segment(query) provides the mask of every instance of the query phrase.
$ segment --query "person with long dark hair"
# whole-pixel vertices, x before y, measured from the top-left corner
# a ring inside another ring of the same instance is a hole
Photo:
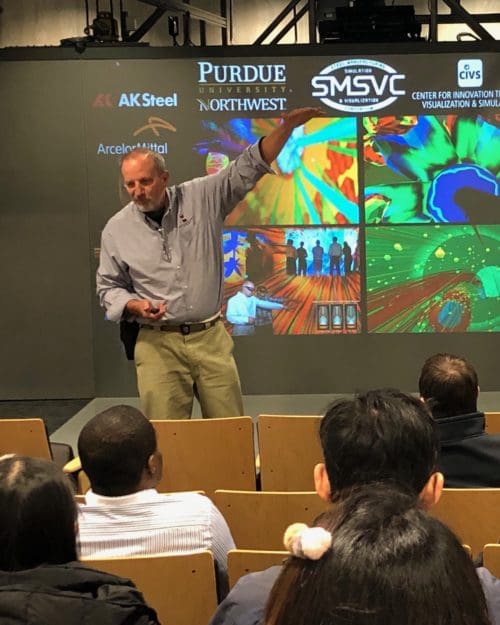
[[[158,625],[155,612],[145,604],[143,597],[129,580],[95,570],[78,562],[76,541],[77,525],[77,507],[67,478],[53,463],[40,459],[13,455],[0,458],[0,622],[12,625],[79,625],[84,622],[111,625]]]
[[[265,625],[490,625],[484,594],[472,561],[452,531],[441,522],[424,511],[414,495],[384,484],[373,484],[353,490],[349,496],[316,520],[315,527],[309,528],[302,524],[293,524],[285,534],[285,543],[292,555],[285,564],[271,592],[266,611]]]

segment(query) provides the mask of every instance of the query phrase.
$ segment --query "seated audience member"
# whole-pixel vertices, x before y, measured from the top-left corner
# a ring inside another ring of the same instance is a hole
[[[434,420],[424,403],[415,397],[396,390],[385,389],[370,391],[356,397],[337,400],[329,407],[320,424],[320,439],[324,460],[314,468],[315,487],[319,496],[326,501],[341,502],[356,488],[374,483],[395,487],[418,498],[422,507],[427,510],[438,501],[443,487],[443,476],[434,469],[437,455]],[[263,622],[264,610],[270,591],[281,569],[278,565],[264,571],[250,574],[241,578],[218,608],[209,625],[256,625]],[[497,618],[496,625],[500,625],[500,583],[484,567],[477,570],[487,597],[490,613]]]
[[[162,474],[162,458],[157,446],[156,433],[150,421],[138,410],[130,406],[120,405],[103,411],[88,422],[81,432],[78,441],[78,451],[83,469],[89,478],[91,489],[85,496],[85,504],[80,507],[79,528],[79,539],[82,558],[93,558],[172,553],[190,553],[201,550],[212,550],[216,566],[219,597],[225,596],[228,588],[227,573],[227,551],[235,547],[227,523],[219,511],[207,497],[194,493],[159,494],[156,489]]]
[[[0,623],[7,625],[78,625],[86,623],[117,625],[158,625],[155,612],[145,604],[142,596],[130,581],[91,568],[77,561],[76,531],[77,510],[72,491],[65,476],[54,464],[45,460],[20,456],[4,456],[0,462]]]
[[[479,390],[477,373],[471,364],[462,358],[444,353],[432,355],[424,364],[419,379],[419,389],[421,397],[428,405],[437,423],[437,429],[440,446],[438,466],[444,475],[446,487],[500,487],[500,435],[488,435],[485,431],[485,414],[477,411],[477,401]]]
[[[292,555],[285,563],[271,592],[266,611],[265,625],[306,625],[317,624],[346,625],[490,625],[484,596],[471,559],[451,530],[438,520],[426,514],[417,503],[416,497],[386,484],[377,484],[355,490],[335,508],[319,517],[311,528],[299,523],[290,526],[285,534],[285,543]]]

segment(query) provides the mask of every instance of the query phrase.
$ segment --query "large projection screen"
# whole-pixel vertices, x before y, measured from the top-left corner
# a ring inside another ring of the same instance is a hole
[[[245,393],[341,393],[384,384],[414,390],[421,362],[435,351],[449,351],[469,357],[478,367],[483,390],[498,389],[497,373],[500,320],[500,66],[497,44],[431,47],[404,45],[373,48],[328,46],[314,47],[195,49],[184,51],[91,51],[64,61],[82,75],[82,97],[75,101],[84,122],[84,143],[72,149],[84,152],[88,193],[90,280],[96,267],[100,233],[108,218],[127,200],[121,193],[117,164],[125,152],[140,144],[165,154],[173,184],[215,172],[279,124],[282,112],[296,106],[320,106],[326,114],[296,130],[273,166],[276,176],[266,175],[228,217],[222,242],[224,258],[224,315],[227,328],[234,336],[236,354]],[[118,331],[93,301],[94,364],[97,395],[135,394],[133,367],[125,361],[118,340]],[[246,279],[254,282],[258,301],[275,303],[276,311],[257,306],[256,324],[243,337],[231,313],[231,301]]]

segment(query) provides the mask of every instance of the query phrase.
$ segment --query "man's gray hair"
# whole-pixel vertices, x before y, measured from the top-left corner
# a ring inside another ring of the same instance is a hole
[[[138,147],[132,150],[126,154],[121,157],[120,164],[120,169],[124,162],[139,155],[150,157],[154,162],[156,168],[159,173],[168,173],[168,170],[165,161],[164,157],[160,154],[152,150],[145,148]]]

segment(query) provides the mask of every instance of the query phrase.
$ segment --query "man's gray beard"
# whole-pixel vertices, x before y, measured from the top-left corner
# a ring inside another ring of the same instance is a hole
[[[155,210],[157,210],[153,207],[151,207],[151,204],[143,205],[136,203],[136,205],[142,213],[152,212]]]
[[[155,207],[151,205],[151,202],[149,202],[145,205],[143,206],[138,203],[139,202],[134,201],[134,202],[141,212],[145,213],[157,211],[161,210],[162,208],[166,208],[168,204],[167,201],[167,196],[165,192],[165,196],[163,201],[159,205]]]

